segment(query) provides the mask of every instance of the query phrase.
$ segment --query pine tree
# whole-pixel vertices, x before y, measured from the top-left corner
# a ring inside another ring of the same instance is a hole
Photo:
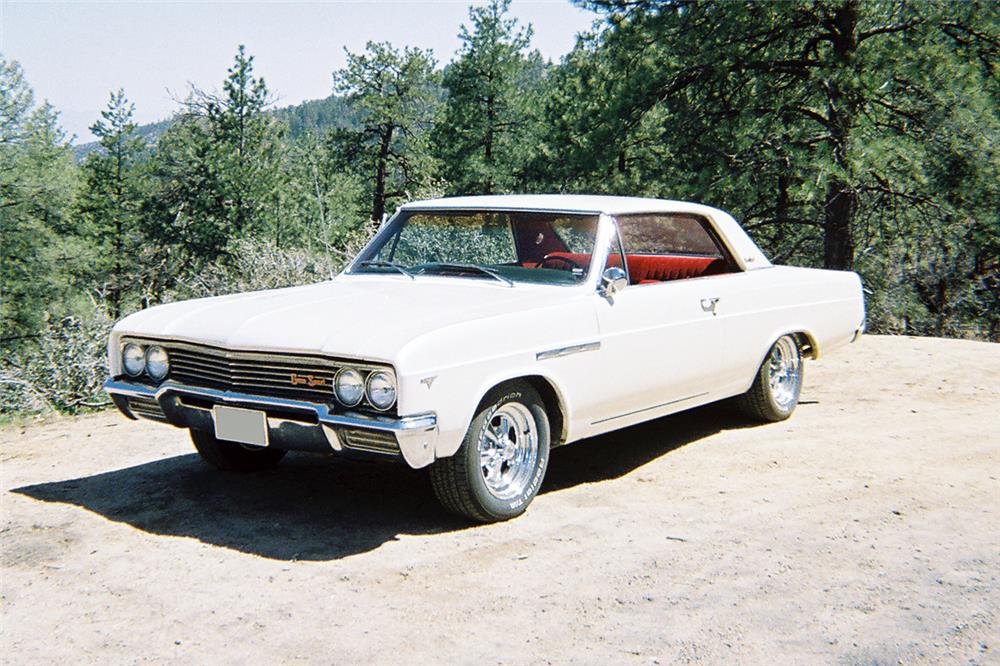
[[[19,64],[0,57],[0,346],[9,351],[34,335],[41,325],[51,302],[57,298],[63,276],[57,255],[62,249],[56,232],[64,230],[73,184],[73,170],[66,138],[58,123],[58,115],[48,103],[38,104]]]
[[[238,234],[245,231],[270,229],[280,244],[280,221],[275,214],[278,174],[279,125],[264,113],[272,101],[264,79],[256,77],[253,72],[253,56],[248,55],[244,45],[240,45],[223,86],[223,96],[196,94],[195,107],[202,109],[208,122],[215,151],[221,191],[231,229]]]
[[[377,225],[386,212],[388,203],[413,196],[430,184],[434,166],[428,142],[436,104],[437,81],[431,52],[408,47],[400,51],[386,43],[368,42],[365,53],[353,54],[347,51],[348,65],[333,74],[335,91],[348,96],[348,100],[360,117],[360,130],[343,129],[331,133],[331,139],[343,154],[343,168],[357,167],[369,174],[370,218]]]
[[[278,244],[284,242],[285,224],[280,206],[283,182],[281,165],[282,125],[266,113],[272,98],[264,80],[253,74],[253,58],[241,44],[219,94],[193,88],[184,105],[184,112],[160,139],[150,169],[153,180],[144,208],[150,233],[161,248],[172,253],[171,266],[185,265],[190,271],[225,257],[228,243],[245,236],[267,234]],[[152,291],[160,294],[165,285],[162,281]]]
[[[462,25],[459,36],[463,43],[457,59],[446,68],[443,83],[448,95],[435,135],[435,146],[444,166],[444,175],[453,193],[484,194],[514,189],[530,150],[525,141],[536,106],[534,96],[543,66],[537,53],[527,54],[532,32],[531,25],[521,28],[515,19],[507,18],[510,0],[491,0],[487,5],[469,7],[470,26]]]
[[[89,128],[98,139],[100,150],[91,153],[83,164],[83,186],[78,207],[81,223],[79,231],[91,245],[94,251],[89,265],[79,267],[104,296],[111,316],[115,320],[121,316],[125,299],[139,285],[141,260],[144,249],[144,221],[140,215],[143,193],[142,162],[146,149],[133,120],[134,104],[128,101],[122,89],[111,94],[107,108],[101,112],[101,119]]]
[[[715,1],[593,0],[581,3],[606,14],[605,28],[581,41],[555,74],[546,109],[546,135],[534,172],[542,187],[638,194],[703,201],[731,210],[775,260],[859,271],[873,292],[869,301],[872,329],[954,335],[971,321],[994,333],[1000,327],[997,258],[1000,202],[997,197],[998,93],[1000,50],[998,4],[986,2],[884,2],[880,0],[780,3]]]

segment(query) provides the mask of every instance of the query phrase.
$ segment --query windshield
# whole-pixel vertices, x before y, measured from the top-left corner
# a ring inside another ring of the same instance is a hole
[[[442,275],[498,281],[506,283],[523,282],[554,284],[578,284],[586,279],[594,246],[599,216],[562,213],[507,211],[403,211],[392,223],[391,229],[360,255],[351,273],[396,273],[414,278],[419,275]]]

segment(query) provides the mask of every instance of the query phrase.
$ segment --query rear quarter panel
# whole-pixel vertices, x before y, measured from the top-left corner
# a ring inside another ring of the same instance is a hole
[[[734,394],[745,392],[751,385],[756,372],[773,342],[787,333],[803,333],[808,336],[817,357],[850,342],[859,328],[863,326],[865,314],[861,281],[857,274],[850,272],[779,266],[729,276],[724,299],[719,305],[719,313],[724,319],[724,342],[721,387],[725,393]]]

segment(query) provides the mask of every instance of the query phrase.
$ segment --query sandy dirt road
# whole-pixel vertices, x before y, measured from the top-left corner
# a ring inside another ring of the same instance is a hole
[[[216,473],[198,461],[184,431],[105,414],[0,430],[2,581],[0,648],[4,664],[99,663],[467,663],[471,664],[836,663],[1000,663],[1000,346],[961,341],[870,337],[807,366],[802,405],[788,423],[751,426],[725,406],[711,406],[556,450],[544,488],[526,515],[505,524],[469,527],[438,509],[424,474],[399,467],[343,462],[291,453],[274,472],[245,476]]]

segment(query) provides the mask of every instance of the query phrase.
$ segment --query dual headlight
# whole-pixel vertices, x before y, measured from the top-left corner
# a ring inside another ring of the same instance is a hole
[[[126,374],[132,377],[138,377],[144,373],[153,380],[158,382],[163,380],[169,372],[169,360],[166,350],[158,345],[151,345],[147,347],[136,343],[127,343],[122,350],[122,362]]]
[[[395,378],[391,373],[381,370],[376,370],[369,373],[366,379],[359,370],[347,367],[340,370],[335,377],[335,394],[339,402],[347,407],[356,407],[365,397],[376,410],[388,410],[396,401],[396,389]]]

